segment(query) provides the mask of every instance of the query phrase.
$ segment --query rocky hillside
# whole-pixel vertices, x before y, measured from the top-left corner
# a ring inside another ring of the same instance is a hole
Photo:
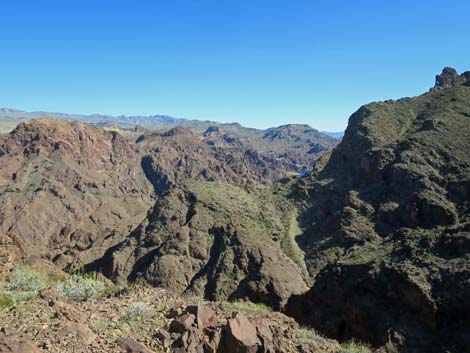
[[[351,116],[346,133],[341,143],[329,157],[318,163],[315,172],[296,184],[296,195],[300,195],[310,204],[303,216],[305,231],[300,240],[309,273],[318,275],[312,288],[304,295],[291,297],[287,311],[301,322],[315,327],[331,337],[343,340],[353,337],[370,342],[377,346],[392,344],[402,352],[470,352],[470,300],[470,131],[470,72],[459,75],[452,69],[447,68],[436,79],[436,85],[430,92],[418,97],[375,103],[364,106]]]
[[[148,217],[125,241],[109,250],[103,258],[87,266],[87,270],[101,271],[108,277],[121,283],[128,281],[143,281],[152,285],[170,288],[179,293],[191,293],[211,300],[246,299],[267,304],[276,309],[281,308],[292,294],[299,294],[307,289],[303,279],[300,251],[294,241],[296,222],[294,208],[284,201],[277,200],[268,190],[263,189],[249,192],[224,182],[209,182],[192,180],[170,190],[159,199]],[[284,213],[286,217],[280,219],[279,215]]]
[[[189,121],[180,125],[190,129],[193,131],[202,133],[208,129],[210,130],[217,129],[220,134],[227,135],[238,138],[240,142],[259,153],[263,158],[275,161],[280,161],[285,164],[288,163],[290,172],[297,174],[304,174],[308,171],[310,171],[315,160],[325,153],[330,151],[339,143],[339,139],[329,136],[314,129],[308,125],[298,124],[290,124],[263,130],[246,128],[238,124],[223,124],[207,121]]]
[[[118,134],[80,124],[48,119],[41,119],[22,123],[11,133],[0,137],[0,230],[17,244],[23,244],[23,257],[31,259],[45,257],[64,268],[70,265],[79,255],[83,259],[100,254],[115,242],[122,234],[126,234],[141,222],[152,202],[153,195],[152,188],[140,166],[140,160],[129,143]]]

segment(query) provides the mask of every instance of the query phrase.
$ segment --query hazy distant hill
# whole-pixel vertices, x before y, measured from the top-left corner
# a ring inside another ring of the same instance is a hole
[[[321,133],[337,139],[342,139],[344,135],[344,131],[335,132],[321,131],[320,131]]]
[[[55,112],[47,112],[41,111],[29,112],[7,108],[0,108],[0,132],[7,132],[12,130],[19,122],[40,117],[49,117],[67,120],[79,121],[84,123],[100,125],[116,125],[126,127],[134,127],[135,125],[150,126],[159,126],[173,124],[180,124],[186,121],[186,119],[176,118],[165,115],[139,116],[141,115],[131,116],[124,116],[126,115],[115,116],[96,114],[91,115],[59,113]]]

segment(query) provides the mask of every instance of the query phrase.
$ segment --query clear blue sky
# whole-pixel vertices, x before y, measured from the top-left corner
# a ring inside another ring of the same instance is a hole
[[[179,117],[208,119],[226,122],[237,121],[244,125],[263,128],[288,123],[306,123],[318,128],[332,131],[345,129],[348,116],[361,105],[373,101],[416,95],[429,89],[434,84],[434,76],[445,66],[453,66],[459,71],[470,70],[470,0],[349,1],[316,0],[182,0],[150,1],[88,0],[32,1],[2,0],[0,26],[0,106],[29,110],[42,110],[75,113],[137,114],[167,114]]]

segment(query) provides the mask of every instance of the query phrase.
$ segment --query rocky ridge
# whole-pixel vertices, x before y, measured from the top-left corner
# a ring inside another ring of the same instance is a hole
[[[286,311],[303,323],[315,327],[330,337],[344,340],[354,337],[379,346],[392,343],[402,352],[462,352],[470,349],[465,333],[470,331],[468,303],[470,271],[469,225],[470,173],[470,88],[467,83],[468,72],[459,76],[447,68],[436,80],[436,88],[419,97],[375,103],[364,106],[351,116],[344,138],[330,156],[317,164],[316,172],[296,184],[296,195],[301,195],[309,204],[302,216],[306,230],[299,239],[309,272],[317,275],[314,286],[305,294],[291,297]]]

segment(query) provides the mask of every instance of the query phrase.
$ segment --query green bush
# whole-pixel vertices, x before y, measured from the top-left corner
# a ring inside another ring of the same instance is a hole
[[[91,298],[95,297],[103,291],[105,287],[104,283],[95,279],[81,276],[79,275],[72,275],[65,280],[66,281],[56,283],[56,290],[59,295],[73,301],[85,301]]]
[[[0,294],[0,307],[3,308],[10,308],[14,306],[15,305],[15,301],[14,300],[11,296],[6,294],[2,294],[1,296]]]
[[[9,286],[10,290],[25,291],[39,291],[45,287],[45,282],[43,278],[40,273],[28,267],[19,267],[14,270]]]
[[[339,353],[372,353],[371,347],[366,344],[358,342],[354,340],[350,341],[342,344],[340,349],[336,352]]]
[[[304,327],[302,327],[298,329],[298,334],[299,338],[303,341],[313,341],[322,344],[326,343],[326,339],[312,328]]]

